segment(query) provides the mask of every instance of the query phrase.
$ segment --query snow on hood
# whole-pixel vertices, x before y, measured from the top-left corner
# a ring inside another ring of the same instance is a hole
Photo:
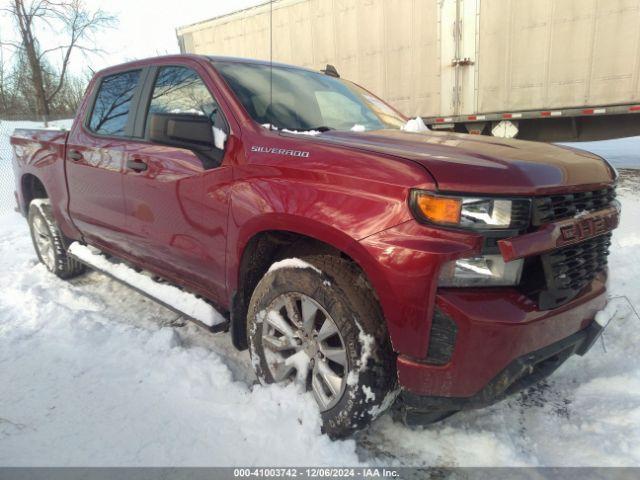
[[[409,132],[417,133],[429,131],[428,127],[426,125],[421,117],[416,117],[409,120],[401,128],[402,131]]]
[[[320,135],[322,132],[315,130],[292,130],[284,128],[285,129],[280,129],[272,124],[266,123],[265,124],[261,124],[261,126],[269,130],[280,131],[287,133],[302,135],[308,135],[313,136]]]

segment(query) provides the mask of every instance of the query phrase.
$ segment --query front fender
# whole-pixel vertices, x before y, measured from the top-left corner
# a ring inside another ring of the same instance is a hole
[[[235,177],[239,179],[231,189],[228,221],[227,262],[228,294],[237,286],[237,267],[245,247],[250,238],[263,231],[272,230],[289,231],[306,235],[334,246],[342,250],[361,239],[409,219],[411,215],[406,203],[409,189],[408,185],[366,181],[330,171],[328,167],[305,171],[285,165],[254,165],[236,168]]]
[[[245,223],[237,231],[237,240],[230,238],[229,245],[235,247],[227,254],[227,275],[229,292],[234,292],[238,289],[240,273],[240,263],[244,252],[251,239],[263,232],[272,232],[276,231],[293,233],[305,236],[321,242],[334,248],[344,253],[354,260],[362,269],[369,279],[376,279],[375,290],[387,288],[385,282],[375,258],[365,249],[363,245],[343,231],[314,219],[293,214],[272,212],[257,215]]]
[[[330,188],[322,189],[312,185],[262,177],[241,182],[233,186],[230,206],[226,265],[227,291],[229,296],[239,288],[240,264],[245,248],[253,237],[266,231],[286,231],[310,237],[342,251],[357,263],[366,275],[380,301],[394,348],[399,352],[419,357],[425,354],[429,335],[430,315],[438,270],[441,263],[461,252],[478,248],[477,239],[473,236],[445,232],[419,225],[412,217],[405,200],[408,188],[398,187],[393,195],[366,194],[334,185]]]

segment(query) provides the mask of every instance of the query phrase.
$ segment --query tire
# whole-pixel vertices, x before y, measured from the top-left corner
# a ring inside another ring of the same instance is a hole
[[[305,390],[311,391],[320,409],[324,432],[333,438],[346,437],[365,427],[392,404],[396,394],[395,356],[392,350],[384,319],[374,292],[358,268],[350,262],[335,256],[323,255],[289,259],[275,263],[256,286],[249,304],[247,323],[252,364],[259,379],[263,384],[294,381]],[[287,335],[282,320],[291,331]]]
[[[33,244],[39,260],[50,271],[62,279],[70,279],[83,273],[85,269],[84,265],[68,256],[67,252],[70,242],[61,232],[53,216],[49,199],[33,199],[29,205],[28,220]]]

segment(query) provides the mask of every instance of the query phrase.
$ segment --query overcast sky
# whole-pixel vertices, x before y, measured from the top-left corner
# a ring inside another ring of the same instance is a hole
[[[107,30],[97,38],[97,46],[107,52],[101,56],[93,56],[87,62],[80,53],[72,58],[74,72],[80,72],[87,69],[87,65],[96,70],[129,60],[162,54],[179,52],[175,31],[177,27],[189,24],[266,2],[263,0],[97,0],[83,0],[92,9],[100,8],[117,16],[119,20],[117,28]],[[10,20],[3,13],[0,17],[0,39],[15,38],[14,28]],[[59,44],[59,39],[50,34],[45,35],[40,33],[44,49]],[[10,0],[0,0],[0,5],[6,5]]]

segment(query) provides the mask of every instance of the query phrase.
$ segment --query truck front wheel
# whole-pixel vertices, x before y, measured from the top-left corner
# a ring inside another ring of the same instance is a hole
[[[323,421],[323,431],[335,438],[347,436],[364,427],[393,403],[396,383],[395,361],[382,314],[370,286],[359,270],[349,262],[336,256],[310,256],[303,259],[292,258],[275,263],[257,285],[250,302],[247,319],[252,363],[260,381],[265,384],[285,382],[295,382],[302,390],[311,391],[318,405]]]
[[[68,256],[67,251],[69,241],[60,231],[53,216],[49,199],[33,199],[29,205],[28,222],[34,247],[39,260],[45,265],[48,270],[63,279],[69,279],[83,273],[85,266]]]

